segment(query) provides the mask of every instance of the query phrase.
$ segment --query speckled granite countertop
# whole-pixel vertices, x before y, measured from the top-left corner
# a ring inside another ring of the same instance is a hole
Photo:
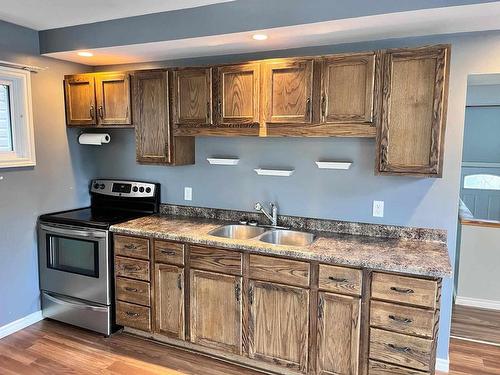
[[[311,260],[334,264],[368,268],[378,270],[436,277],[449,277],[452,273],[446,243],[442,241],[432,241],[409,239],[378,237],[365,235],[338,233],[322,231],[316,231],[317,238],[310,246],[300,247],[267,244],[254,239],[244,240],[227,239],[212,236],[207,234],[210,230],[229,223],[224,220],[164,215],[154,215],[111,226],[111,231],[116,233],[157,238],[229,249],[247,251],[253,253],[292,257],[299,259]]]

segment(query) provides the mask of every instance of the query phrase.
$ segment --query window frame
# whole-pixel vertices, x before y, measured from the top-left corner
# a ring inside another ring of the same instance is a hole
[[[5,84],[9,86],[9,97],[12,145],[13,151],[0,151],[0,169],[7,168],[28,167],[36,165],[34,133],[32,109],[31,80],[30,72],[24,70],[0,66],[0,83]]]
[[[499,176],[495,174],[484,172],[478,172],[480,173],[475,173],[467,175],[464,176],[463,181],[463,189],[467,190],[471,190],[492,191],[499,191],[500,189],[500,188],[486,188],[481,186],[479,187],[471,187],[470,183],[467,187],[467,179],[471,177],[475,177],[479,176],[484,177],[491,177],[495,179],[497,182],[500,178],[500,176]]]

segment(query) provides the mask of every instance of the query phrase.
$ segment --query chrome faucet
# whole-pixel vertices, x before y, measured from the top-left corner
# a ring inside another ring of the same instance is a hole
[[[271,226],[275,227],[279,226],[277,225],[278,217],[278,208],[275,203],[270,203],[271,210],[271,214],[265,210],[260,202],[256,202],[254,208],[255,206],[255,210],[262,212],[271,222]]]

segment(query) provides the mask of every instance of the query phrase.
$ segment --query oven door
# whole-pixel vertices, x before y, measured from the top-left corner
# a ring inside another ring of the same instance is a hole
[[[104,230],[45,223],[39,223],[39,254],[40,286],[42,290],[80,299],[107,305],[111,304],[110,289],[110,265],[108,232]]]

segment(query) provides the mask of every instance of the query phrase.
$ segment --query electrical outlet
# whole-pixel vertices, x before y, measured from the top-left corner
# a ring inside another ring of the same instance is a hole
[[[373,217],[384,217],[384,201],[373,201]]]
[[[189,201],[193,200],[192,199],[192,188],[190,187],[185,187],[184,190],[184,200]]]

